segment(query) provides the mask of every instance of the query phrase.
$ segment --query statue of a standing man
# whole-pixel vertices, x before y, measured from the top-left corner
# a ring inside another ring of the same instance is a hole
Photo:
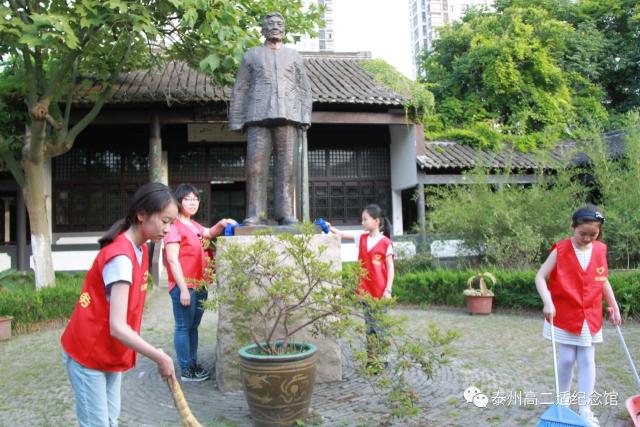
[[[274,151],[274,217],[282,225],[298,223],[294,210],[293,192],[296,180],[294,157],[297,143],[301,141],[303,134],[310,125],[312,105],[312,93],[302,57],[294,50],[283,46],[285,23],[282,15],[276,12],[267,14],[263,20],[262,33],[266,39],[263,45],[249,49],[244,56],[233,87],[229,117],[229,128],[233,131],[244,131],[247,135],[246,177],[247,181],[247,217],[244,221],[245,225],[263,224],[267,211],[267,186],[270,155]]]

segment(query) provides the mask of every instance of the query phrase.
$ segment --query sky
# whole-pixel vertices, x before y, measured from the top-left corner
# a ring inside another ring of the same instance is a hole
[[[373,58],[383,59],[392,65],[399,71],[408,77],[412,77],[411,47],[409,23],[408,0],[334,0],[334,50],[338,52],[370,51]]]

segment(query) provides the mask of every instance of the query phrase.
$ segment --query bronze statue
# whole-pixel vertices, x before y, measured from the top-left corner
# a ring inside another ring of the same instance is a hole
[[[270,156],[274,151],[274,219],[284,225],[298,223],[294,210],[293,196],[296,178],[294,156],[311,121],[312,97],[310,85],[301,55],[294,50],[283,46],[285,23],[281,13],[268,13],[263,20],[262,33],[265,38],[264,45],[248,49],[236,77],[232,93],[228,127],[233,131],[244,131],[247,135],[246,177],[247,181],[247,217],[244,221],[245,226],[265,223],[267,209],[267,185]]]

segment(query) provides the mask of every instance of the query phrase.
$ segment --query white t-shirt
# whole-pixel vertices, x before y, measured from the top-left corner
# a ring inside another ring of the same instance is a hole
[[[587,248],[583,250],[579,248],[572,244],[574,251],[579,262],[583,270],[586,270],[589,264],[591,258],[593,246],[592,244],[589,244]]]
[[[133,277],[133,265],[129,257],[125,255],[119,255],[114,257],[105,264],[102,274],[105,285],[107,300],[110,299],[111,284],[118,282],[125,282],[131,285]],[[143,253],[142,248],[136,246],[133,242],[128,239],[134,248],[138,264],[141,266]]]

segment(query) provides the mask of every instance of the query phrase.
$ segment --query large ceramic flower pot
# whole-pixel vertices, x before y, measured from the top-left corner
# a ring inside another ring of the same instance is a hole
[[[470,314],[490,314],[492,310],[492,304],[493,296],[470,296],[466,296],[467,312]]]
[[[308,411],[315,381],[316,361],[316,348],[313,344],[303,343],[294,344],[300,349],[300,353],[280,355],[266,355],[256,354],[256,348],[254,344],[239,349],[241,380],[245,395],[255,426],[265,427],[280,426],[294,426],[297,419],[303,419],[308,415]]]

